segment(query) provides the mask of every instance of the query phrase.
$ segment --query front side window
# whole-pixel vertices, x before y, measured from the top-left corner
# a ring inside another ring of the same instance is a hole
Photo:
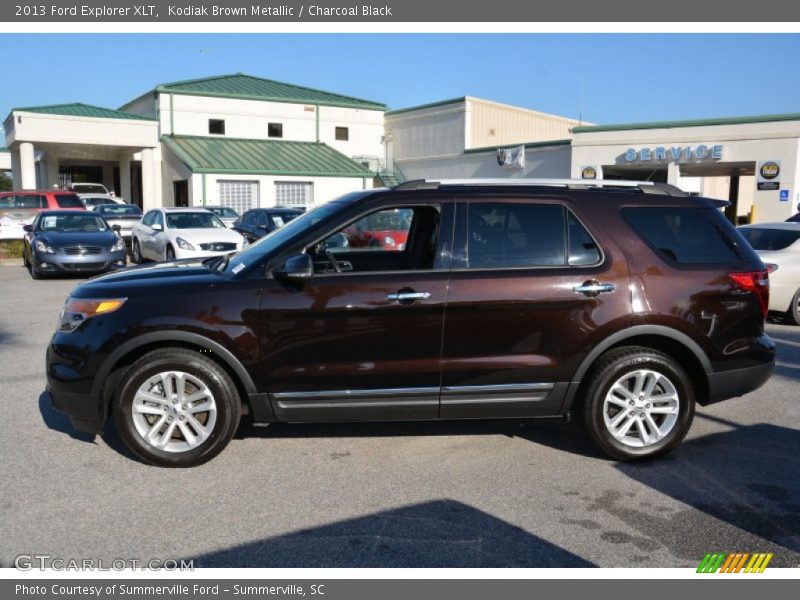
[[[156,218],[157,211],[148,211],[142,219],[141,223],[144,225],[149,227],[152,226],[155,221],[155,216]]]
[[[357,272],[428,270],[434,268],[440,223],[440,209],[437,205],[389,208],[371,213],[340,229],[327,237],[310,250],[315,262],[315,270],[319,273],[328,274],[336,271],[332,261],[336,262],[341,272]]]
[[[81,208],[84,206],[82,202],[78,196],[73,194],[54,194],[55,199],[57,204],[60,208]]]

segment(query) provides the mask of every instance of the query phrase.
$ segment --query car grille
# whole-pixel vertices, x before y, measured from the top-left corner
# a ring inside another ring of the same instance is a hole
[[[106,263],[102,262],[89,262],[87,263],[62,263],[62,267],[69,270],[92,271],[100,270],[105,267]]]
[[[95,255],[99,254],[103,251],[100,247],[88,246],[74,246],[72,247],[65,247],[63,250],[65,254],[74,256],[79,255],[81,256],[86,255]]]
[[[200,249],[208,251],[231,251],[236,249],[236,243],[228,243],[218,242],[216,243],[210,243],[200,244]]]

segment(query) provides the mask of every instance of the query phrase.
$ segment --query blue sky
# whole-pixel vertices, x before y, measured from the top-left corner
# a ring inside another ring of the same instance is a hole
[[[559,34],[144,34],[4,34],[0,36],[0,54],[5,57],[0,111],[4,116],[11,107],[80,101],[114,108],[163,82],[228,73],[241,72],[379,101],[397,109],[467,94],[572,117],[579,115],[583,83],[583,120],[599,123],[610,123],[793,112],[800,112],[800,79],[797,75],[800,56],[800,34],[749,35]]]

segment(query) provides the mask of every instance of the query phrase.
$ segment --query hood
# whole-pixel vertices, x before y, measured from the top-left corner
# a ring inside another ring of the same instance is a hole
[[[210,270],[203,265],[202,259],[188,259],[168,262],[163,262],[127,268],[91,278],[80,285],[73,292],[73,297],[99,297],[145,295],[164,293],[164,286],[174,285],[179,286],[188,291],[191,285],[205,286],[219,281],[220,275]]]
[[[168,229],[169,235],[173,240],[177,237],[181,237],[191,243],[229,242],[234,243],[241,242],[243,238],[240,234],[227,228],[223,229],[211,228],[203,228],[199,229]]]
[[[114,231],[106,231],[104,232],[95,232],[75,233],[53,232],[41,232],[37,234],[38,238],[44,240],[49,244],[55,248],[59,248],[78,245],[95,245],[100,246],[111,245],[116,242],[117,237]]]

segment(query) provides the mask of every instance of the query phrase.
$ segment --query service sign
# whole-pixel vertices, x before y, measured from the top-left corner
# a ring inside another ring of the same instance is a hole
[[[583,166],[581,172],[581,179],[597,179],[597,171],[596,167],[592,166]]]
[[[665,146],[634,148],[628,148],[624,154],[626,162],[657,162],[666,161],[675,162],[679,161],[708,160],[720,160],[723,156],[723,145],[711,145],[701,144],[696,146],[687,145],[671,146]]]
[[[756,171],[757,179],[757,188],[759,191],[772,190],[780,190],[780,183],[781,161],[775,160],[769,160],[758,163]]]

